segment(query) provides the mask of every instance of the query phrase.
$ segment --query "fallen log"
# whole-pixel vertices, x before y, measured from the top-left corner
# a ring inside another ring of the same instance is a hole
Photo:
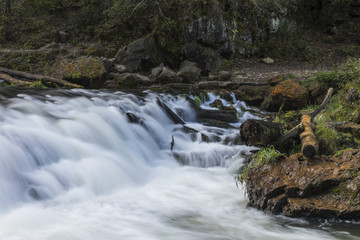
[[[10,84],[14,84],[18,86],[29,86],[34,83],[31,82],[18,80],[19,79],[14,78],[7,74],[1,74],[0,72],[0,79],[1,79]]]
[[[241,141],[244,141],[247,145],[256,146],[263,146],[275,141],[277,139],[281,136],[282,126],[282,125],[283,124],[264,121],[263,120],[247,119],[240,127],[240,133]]]
[[[305,157],[309,158],[313,158],[316,154],[318,152],[319,146],[314,133],[313,128],[313,121],[316,115],[322,111],[326,106],[330,100],[333,92],[333,88],[330,88],[327,93],[322,103],[317,109],[310,113],[302,115],[301,122],[300,124],[296,126],[285,134],[283,136],[277,135],[281,130],[281,126],[277,129],[276,125],[267,124],[263,121],[255,120],[251,120],[255,122],[245,121],[240,127],[240,131],[242,139],[246,141],[247,144],[257,146],[262,146],[271,144],[277,147],[281,146],[289,140],[299,136],[302,144],[302,152]]]
[[[301,149],[304,156],[308,158],[313,158],[316,154],[318,152],[319,146],[313,130],[313,126],[312,124],[313,118],[308,114],[304,114],[301,119],[301,123],[304,127],[304,131],[300,134],[300,138],[302,145],[302,149]]]
[[[0,72],[5,73],[21,81],[23,81],[19,79],[26,79],[30,81],[39,81],[45,85],[47,84],[47,82],[56,84],[60,86],[60,87],[75,88],[83,88],[83,86],[76,84],[71,83],[62,79],[55,78],[47,76],[37,75],[32,74],[25,72],[13,70],[8,68],[0,67]]]
[[[172,119],[174,123],[179,124],[185,125],[184,124],[186,123],[174,112],[163,102],[157,97],[156,100],[157,104],[163,109],[168,116],[168,117]]]

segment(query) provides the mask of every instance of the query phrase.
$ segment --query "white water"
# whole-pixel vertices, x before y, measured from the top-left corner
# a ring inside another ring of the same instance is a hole
[[[157,106],[154,95],[150,93],[141,99],[130,94],[79,90],[65,91],[48,91],[34,95],[28,91],[15,95],[2,93],[0,111],[0,240],[94,240],[131,239],[158,240],[208,239],[212,240],[239,239],[360,239],[342,228],[338,230],[330,224],[315,225],[303,220],[292,220],[280,217],[273,217],[253,209],[246,208],[247,201],[243,189],[238,189],[231,173],[242,165],[242,154],[252,149],[244,146],[232,146],[223,144],[226,138],[233,139],[239,131],[206,127],[195,122],[194,114],[185,99],[180,97],[160,96],[169,106],[179,113],[190,126],[208,135],[210,139],[220,136],[220,143],[201,143],[201,133],[186,134],[182,130],[182,126],[173,124],[163,111]],[[140,117],[143,125],[129,123],[124,112],[130,112]],[[174,152],[169,151],[172,134],[175,139]],[[174,155],[187,167],[175,160]]]

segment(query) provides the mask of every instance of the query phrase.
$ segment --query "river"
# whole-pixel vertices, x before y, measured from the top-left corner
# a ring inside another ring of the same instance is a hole
[[[0,88],[0,240],[117,240],[121,239],[150,240],[200,240],[305,239],[360,239],[359,222],[345,222],[313,221],[268,215],[255,209],[247,208],[247,199],[243,187],[237,187],[234,178],[234,173],[242,164],[244,155],[255,148],[226,144],[237,136],[238,130],[208,127],[196,122],[195,114],[185,97],[145,92],[138,97],[132,94],[117,92],[78,90],[38,90],[11,88]],[[174,124],[156,103],[156,97],[160,97],[168,106],[185,120],[188,126],[200,132],[185,133],[181,125]],[[245,104],[234,99],[239,113],[239,123],[254,116],[248,112]],[[139,124],[129,122],[126,112],[138,117]],[[201,132],[217,142],[201,142]],[[170,150],[171,137],[174,136],[174,149]],[[217,97],[212,94],[211,100]],[[207,103],[202,106],[208,108]]]

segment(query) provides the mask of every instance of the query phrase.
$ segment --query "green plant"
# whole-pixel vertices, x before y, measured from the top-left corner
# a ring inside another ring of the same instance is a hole
[[[278,159],[286,157],[285,156],[285,155],[277,150],[274,146],[270,146],[262,149],[258,152],[256,154],[253,159],[253,161],[249,164],[245,165],[239,175],[238,173],[235,177],[236,182],[237,186],[240,182],[241,184],[246,183],[246,180],[249,173],[254,167],[258,167],[267,164],[271,163],[275,163]]]
[[[33,83],[28,87],[39,88],[43,88],[43,89],[47,88],[41,81],[37,81]]]

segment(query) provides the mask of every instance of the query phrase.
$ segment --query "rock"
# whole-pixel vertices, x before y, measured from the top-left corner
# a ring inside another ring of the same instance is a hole
[[[268,57],[266,58],[261,59],[261,62],[266,64],[270,64],[268,65],[273,64],[274,64],[274,60],[271,58]]]
[[[117,53],[114,60],[118,63],[125,65],[129,72],[134,72],[145,71],[149,70],[153,67],[161,63],[161,58],[159,54],[159,50],[155,40],[154,35],[149,35],[145,37],[137,40],[136,40],[128,45],[127,47],[120,49]]]
[[[85,51],[88,56],[99,57],[105,56],[106,54],[107,49],[104,47],[98,44],[94,44],[92,45],[88,47],[87,47]]]
[[[120,64],[116,64],[114,67],[114,71],[117,73],[122,73],[126,72],[127,69],[126,66]]]
[[[267,82],[270,86],[274,86],[281,82],[281,81],[285,80],[283,76],[282,75],[278,75],[274,77],[267,80]]]
[[[252,106],[260,106],[264,100],[269,94],[271,91],[271,87],[267,86],[250,86],[246,85],[244,86],[240,86],[237,90],[233,91],[236,97],[236,99],[243,101]]]
[[[220,87],[220,82],[218,81],[202,81],[196,84],[196,85],[199,90],[210,90],[219,89]]]
[[[345,103],[349,104],[353,103],[359,99],[360,97],[358,91],[354,88],[350,88],[346,93],[344,96],[344,99]]]
[[[167,67],[163,67],[163,68],[159,76],[158,75],[158,79],[161,84],[174,83],[178,83],[182,82],[182,78],[179,76],[173,71]]]
[[[195,62],[191,62],[186,60],[185,61],[181,63],[179,73],[178,71],[178,75],[184,78],[185,82],[188,82],[193,83],[199,80],[200,78],[201,69],[197,67]]]
[[[206,47],[196,42],[191,42],[185,45],[185,47],[184,54],[189,61],[192,61],[197,63],[202,72],[201,73],[205,75],[206,75],[210,72],[215,71],[220,67],[221,63],[220,55],[214,50],[208,47]]]
[[[232,75],[229,71],[219,71],[218,74],[218,80],[221,81],[229,81],[231,79]]]
[[[299,109],[307,105],[308,99],[308,93],[297,81],[290,79],[286,80],[279,83],[273,88],[271,93],[271,97],[273,101],[278,107],[283,106],[283,110]]]
[[[91,58],[83,57],[71,62],[61,62],[56,66],[56,70],[58,74],[62,76],[62,78],[70,82],[82,85],[88,88],[98,88],[102,87],[107,74],[106,67],[104,61],[98,58]]]
[[[162,72],[164,67],[165,67],[163,63],[160,64],[160,65],[156,67],[151,70],[151,76],[155,78],[156,80],[158,77],[161,73]]]
[[[294,154],[282,161],[271,164],[266,164],[259,167],[255,167],[249,171],[246,180],[247,195],[249,198],[249,206],[272,213],[277,214],[281,213],[290,217],[301,217],[347,219],[360,219],[360,187],[359,183],[360,179],[359,171],[360,167],[360,150],[345,150],[338,156],[324,156],[314,161],[307,160],[300,154]]]
[[[215,107],[219,109],[222,109],[224,106],[221,100],[219,99],[217,99],[213,101],[210,105],[211,107]]]
[[[197,19],[193,21],[187,28],[187,39],[189,42],[196,41],[208,46],[215,47],[222,45],[231,41],[231,33],[232,23],[225,21],[220,14],[215,14],[212,16],[207,17],[205,16]]]
[[[152,82],[148,77],[140,75],[141,74],[126,73],[122,73],[124,74],[114,74],[114,82],[117,84],[118,88],[135,88],[143,86],[148,86],[152,84]]]
[[[323,94],[324,90],[318,82],[313,82],[309,84],[308,88],[310,96],[315,98],[321,96],[319,95]]]
[[[231,110],[214,110],[198,109],[197,112],[197,116],[202,119],[209,119],[216,120],[228,123],[234,123],[238,121],[237,117],[236,112],[235,112]]]

